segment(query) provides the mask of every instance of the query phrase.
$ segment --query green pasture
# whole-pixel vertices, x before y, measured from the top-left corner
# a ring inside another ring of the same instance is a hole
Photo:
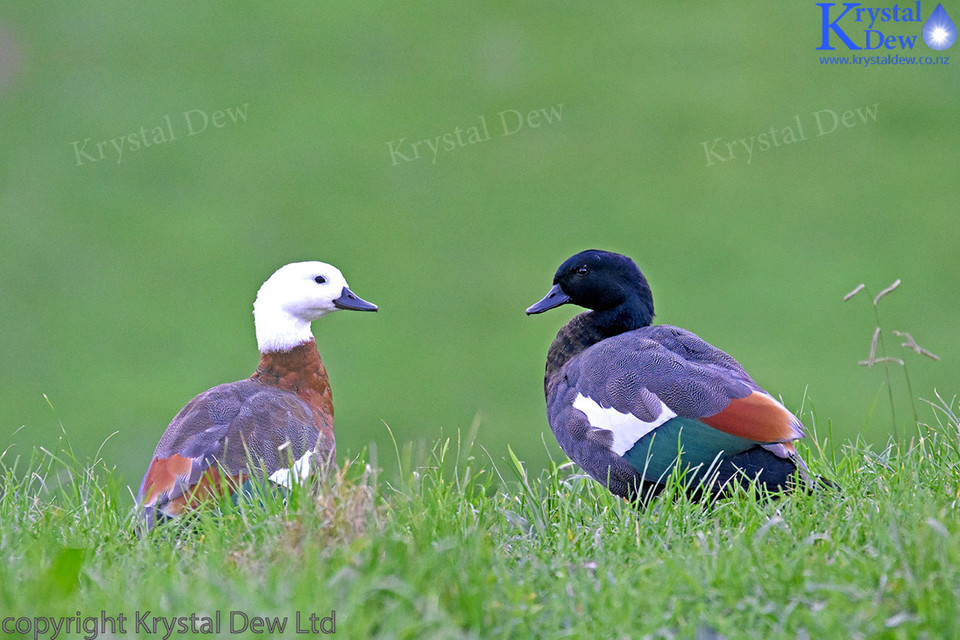
[[[830,451],[804,450],[811,468],[835,487],[768,500],[750,488],[708,505],[691,503],[671,484],[662,498],[641,506],[627,504],[560,459],[537,472],[512,456],[495,464],[468,438],[439,440],[413,465],[389,474],[377,474],[378,461],[368,454],[336,471],[322,486],[307,485],[281,495],[254,485],[248,496],[137,537],[122,481],[102,463],[77,463],[65,438],[55,450],[0,464],[0,625],[27,638],[104,638],[264,638],[339,637],[364,639],[587,638],[713,639],[754,638],[951,638],[958,613],[960,570],[960,512],[957,508],[959,458],[955,404],[939,403],[932,426],[913,431],[910,446],[871,446],[859,441]]]

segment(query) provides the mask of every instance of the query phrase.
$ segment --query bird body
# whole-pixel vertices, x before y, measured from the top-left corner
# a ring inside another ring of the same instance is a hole
[[[262,475],[285,487],[335,458],[332,395],[326,371],[310,329],[310,322],[337,309],[376,311],[377,307],[354,296],[337,268],[318,261],[285,265],[262,286],[254,306],[260,357],[256,372],[248,379],[216,386],[196,396],[176,415],[161,438],[140,487],[137,500],[149,528],[158,517],[174,517],[212,496],[230,493],[252,475]]]
[[[563,326],[548,351],[544,384],[549,424],[564,452],[613,493],[629,498],[658,494],[679,463],[684,481],[697,492],[714,492],[732,482],[756,481],[772,490],[790,486],[797,471],[805,475],[806,469],[792,443],[804,435],[800,421],[752,379],[735,359],[688,331],[668,325],[652,326],[653,302],[647,282],[632,260],[618,254],[593,250],[576,254],[558,268],[550,294],[527,310],[530,315],[570,302],[590,308]]]

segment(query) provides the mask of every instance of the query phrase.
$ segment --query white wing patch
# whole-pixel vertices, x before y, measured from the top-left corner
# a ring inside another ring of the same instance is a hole
[[[661,400],[660,414],[650,422],[645,422],[631,413],[622,413],[613,408],[605,408],[592,399],[579,393],[573,403],[573,407],[585,414],[592,427],[612,432],[613,438],[611,451],[622,456],[628,451],[643,437],[677,415],[666,406]]]
[[[288,489],[292,489],[294,484],[304,482],[309,476],[311,469],[310,459],[314,452],[311,450],[305,453],[299,460],[295,461],[290,468],[281,468],[269,476],[269,480]]]

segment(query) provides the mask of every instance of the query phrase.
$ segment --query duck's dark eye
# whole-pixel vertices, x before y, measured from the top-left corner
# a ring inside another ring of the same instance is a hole
[[[318,284],[323,284],[326,282],[326,278],[321,275],[319,275],[314,278],[314,281]]]
[[[577,269],[576,273],[581,276],[583,276],[587,275],[589,271],[587,267],[585,266],[581,266],[581,267]]]

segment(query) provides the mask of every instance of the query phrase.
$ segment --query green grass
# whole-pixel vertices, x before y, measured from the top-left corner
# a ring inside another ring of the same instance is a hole
[[[321,486],[296,488],[285,500],[268,493],[235,506],[228,502],[185,523],[161,527],[138,539],[126,489],[103,463],[79,464],[66,441],[57,454],[40,451],[29,462],[4,453],[0,491],[0,609],[1,616],[126,616],[126,634],[133,638],[135,612],[169,618],[221,614],[222,635],[229,633],[230,611],[288,619],[283,636],[294,637],[297,611],[304,626],[335,611],[336,634],[355,638],[594,637],[908,637],[949,635],[960,610],[960,452],[955,402],[938,400],[908,445],[879,448],[858,442],[838,446],[811,438],[805,453],[813,471],[835,482],[838,489],[768,501],[744,491],[707,507],[678,497],[635,508],[611,496],[568,463],[551,463],[543,473],[529,474],[520,460],[494,461],[483,451],[450,439],[439,441],[426,459],[387,478],[378,474],[376,453],[347,462]]]

